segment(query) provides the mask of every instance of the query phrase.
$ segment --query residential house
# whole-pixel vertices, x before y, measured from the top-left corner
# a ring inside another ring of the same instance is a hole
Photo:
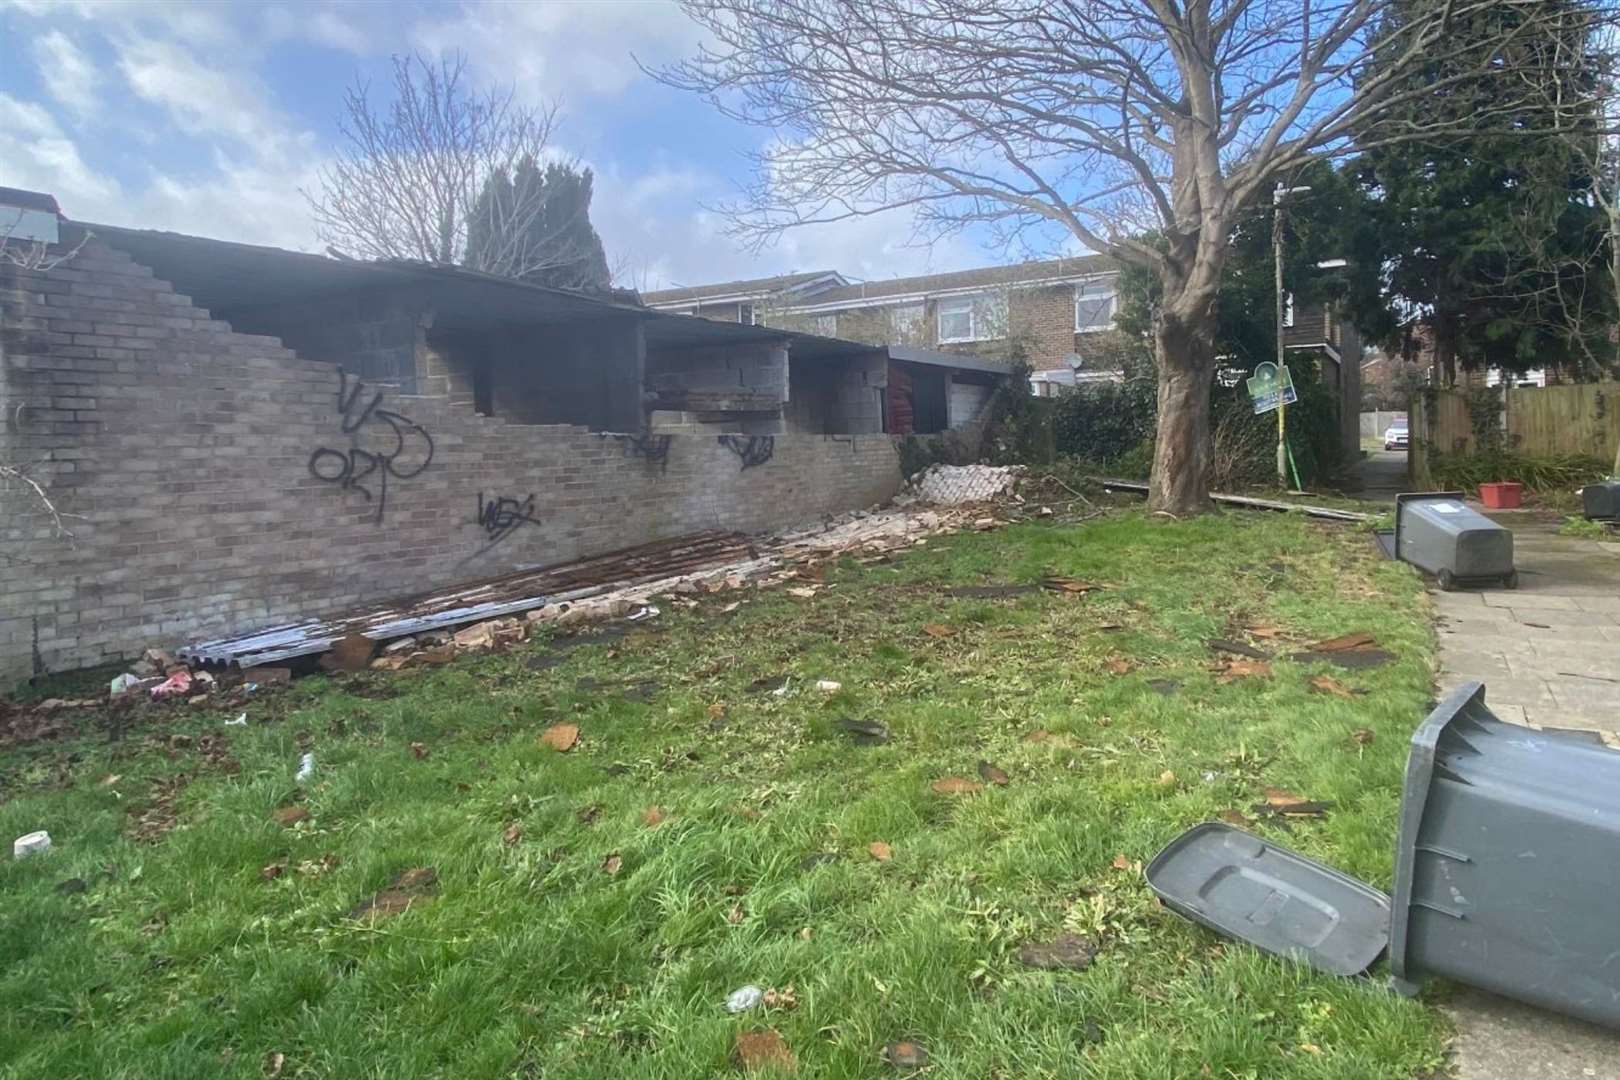
[[[1113,322],[1117,307],[1117,266],[1110,258],[1093,255],[872,282],[851,282],[835,271],[819,271],[699,287],[667,289],[643,294],[643,301],[653,308],[735,320],[747,316],[763,323],[836,338],[1027,361],[1034,371],[1033,384],[1038,394],[1093,379],[1116,379],[1122,376],[1124,348]]]
[[[1358,329],[1333,304],[1296,306],[1287,296],[1284,317],[1284,341],[1286,354],[1290,356],[1303,355],[1315,358],[1322,381],[1334,391],[1339,403],[1341,446],[1347,460],[1354,460],[1360,451],[1360,415],[1362,391],[1363,342]]]

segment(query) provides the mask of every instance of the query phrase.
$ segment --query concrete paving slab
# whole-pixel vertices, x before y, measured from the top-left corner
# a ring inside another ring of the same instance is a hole
[[[1434,593],[1441,669],[1436,681],[1446,690],[1505,661],[1511,677],[1484,677],[1487,703],[1500,718],[1512,722],[1597,731],[1620,731],[1620,686],[1582,677],[1586,675],[1620,675],[1620,563],[1597,542],[1557,536],[1555,522],[1539,521],[1534,515],[1516,514],[1497,518],[1515,531],[1516,558],[1524,587],[1514,592]],[[1447,1007],[1459,1031],[1453,1047],[1455,1072],[1460,1080],[1620,1080],[1620,1034],[1463,987]]]
[[[1620,1035],[1604,1029],[1477,990],[1460,989],[1447,1009],[1459,1030],[1453,1049],[1461,1078],[1475,1080],[1620,1080]]]
[[[1512,590],[1496,594],[1481,594],[1483,604],[1490,607],[1509,608],[1520,612],[1524,611],[1561,610],[1572,611],[1577,610],[1575,599],[1569,596],[1548,592],[1532,592],[1524,590]]]

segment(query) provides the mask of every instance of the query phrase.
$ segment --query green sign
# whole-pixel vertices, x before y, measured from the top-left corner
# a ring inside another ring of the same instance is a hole
[[[1275,410],[1284,405],[1296,402],[1297,397],[1288,368],[1268,361],[1257,365],[1253,376],[1247,380],[1247,387],[1252,399],[1255,413],[1261,414]]]

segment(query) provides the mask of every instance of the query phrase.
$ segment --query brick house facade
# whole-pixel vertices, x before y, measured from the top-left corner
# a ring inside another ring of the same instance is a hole
[[[730,319],[746,316],[767,325],[877,344],[898,344],[1005,359],[1023,358],[1032,366],[1036,391],[1097,378],[1117,378],[1124,367],[1124,344],[1112,321],[1117,307],[1117,265],[1105,256],[1086,256],[855,284],[831,270],[643,294],[643,301],[653,308]]]

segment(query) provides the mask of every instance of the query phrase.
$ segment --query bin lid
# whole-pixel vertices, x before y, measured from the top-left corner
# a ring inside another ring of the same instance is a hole
[[[1360,974],[1378,958],[1388,943],[1391,908],[1389,897],[1364,883],[1253,834],[1219,822],[1207,822],[1191,828],[1166,846],[1146,869],[1147,882],[1168,908],[1187,918],[1274,954],[1293,958],[1325,972],[1346,976]]]

